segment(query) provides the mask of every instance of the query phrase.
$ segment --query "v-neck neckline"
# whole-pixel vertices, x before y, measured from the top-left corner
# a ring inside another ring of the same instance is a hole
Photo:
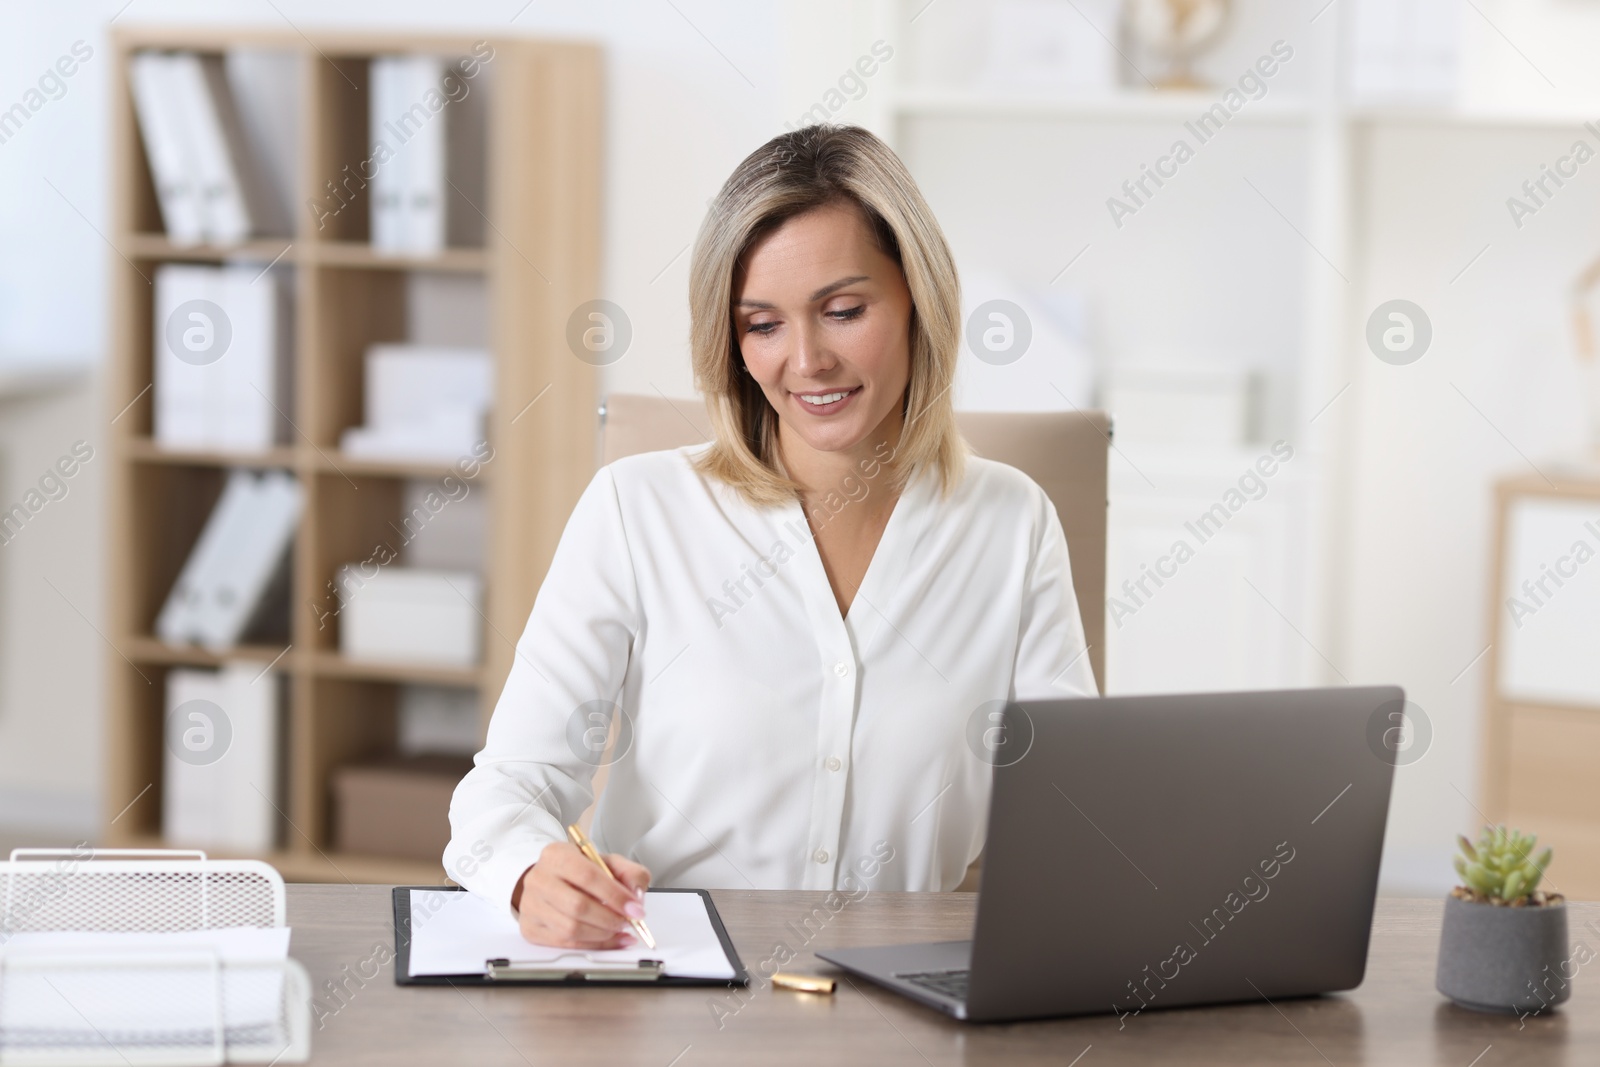
[[[884,606],[880,590],[895,588],[906,561],[908,535],[904,529],[909,512],[920,510],[926,479],[924,470],[918,468],[907,480],[895,502],[866,569],[851,598],[849,610],[841,613],[803,506],[797,499],[787,506],[808,535],[801,556],[811,573],[805,591],[815,623],[842,630],[863,647],[877,630]],[[857,610],[864,599],[868,604],[867,615]]]

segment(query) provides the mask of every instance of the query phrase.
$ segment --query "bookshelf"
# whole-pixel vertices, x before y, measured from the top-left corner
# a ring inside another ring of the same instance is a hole
[[[413,682],[475,690],[483,722],[510,668],[515,645],[571,508],[594,472],[595,370],[568,352],[564,332],[570,310],[598,295],[601,92],[600,49],[584,43],[491,37],[492,57],[474,90],[485,93],[483,143],[482,243],[448,247],[436,255],[393,257],[369,247],[369,206],[361,192],[321,228],[308,205],[342,168],[367,156],[368,66],[371,56],[402,53],[466,56],[484,39],[444,35],[256,31],[230,28],[120,27],[111,36],[113,234],[108,467],[109,521],[105,815],[107,844],[126,847],[185,847],[161,837],[164,680],[169,669],[244,660],[284,673],[288,697],[280,800],[285,827],[279,847],[265,858],[292,880],[412,882],[442,878],[439,865],[334,851],[329,775],[340,764],[390,753],[396,744],[398,687]],[[487,502],[483,662],[469,667],[354,661],[339,654],[336,620],[320,626],[317,610],[338,567],[367,556],[400,516],[406,479],[440,479],[452,465],[343,457],[338,448],[340,431],[361,421],[362,354],[369,343],[407,339],[411,275],[443,276],[483,287],[486,312],[482,326],[495,366],[495,400],[488,421],[492,457],[471,481]],[[165,235],[128,84],[129,61],[142,49],[269,53],[284,61],[296,88],[291,233],[254,236],[238,245],[179,247]],[[153,439],[153,268],[167,262],[235,262],[288,267],[293,296],[294,432],[291,442],[257,453],[164,448]],[[169,646],[154,636],[154,620],[233,467],[291,470],[305,489],[305,505],[293,542],[288,643],[239,647],[222,657],[199,648]]]

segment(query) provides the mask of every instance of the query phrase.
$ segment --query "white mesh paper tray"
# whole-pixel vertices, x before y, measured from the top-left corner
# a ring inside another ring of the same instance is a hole
[[[258,861],[211,861],[201,852],[81,850],[16,850],[0,869],[0,1065],[127,1065],[303,1062],[309,1057],[310,979],[295,960],[225,964],[212,952],[192,949],[107,952],[6,948],[14,933],[54,930],[167,932],[241,926],[276,927],[284,925],[284,885],[276,870]]]
[[[221,963],[213,953],[123,953],[99,956],[57,953],[0,952],[0,1065],[123,1065],[134,1066],[304,1062],[309,1056],[309,978],[295,960],[253,964]]]
[[[209,860],[203,851],[92,849],[13,849],[0,882],[0,939],[15,932],[46,930],[143,931],[182,931],[234,926],[285,926],[285,891],[282,877],[269,864],[250,860]]]

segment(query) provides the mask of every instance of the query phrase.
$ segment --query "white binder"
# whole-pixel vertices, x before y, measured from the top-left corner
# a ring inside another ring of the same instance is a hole
[[[202,448],[210,443],[207,410],[215,407],[220,398],[220,361],[198,365],[181,358],[169,342],[169,324],[180,307],[193,300],[214,300],[211,281],[216,269],[200,265],[169,263],[156,268],[154,283],[154,437],[160,445],[177,448]],[[183,330],[201,327],[186,314],[174,327],[181,339]]]
[[[302,505],[303,491],[293,474],[277,470],[258,475],[242,469],[231,472],[222,494],[183,567],[156,621],[156,633],[168,644],[198,643],[214,651],[223,651],[238,643],[252,620],[292,541]]]
[[[268,852],[278,844],[278,778],[282,675],[255,662],[229,662],[218,670],[175,668],[167,672],[165,738],[162,798],[162,832],[164,839],[189,846],[212,847],[247,854]],[[182,717],[173,714],[187,703],[198,700],[213,703],[226,718],[225,724],[213,722],[214,713],[208,708],[191,709]],[[227,744],[220,752],[210,747]]]
[[[155,438],[162,446],[256,451],[269,449],[287,440],[292,394],[290,298],[278,270],[245,263],[217,267],[171,263],[157,267],[155,279],[154,324]],[[228,346],[219,352],[177,352],[186,335],[204,336],[207,329],[214,340],[226,331]],[[178,309],[193,304],[175,320]]]
[[[208,443],[218,448],[242,450],[266,450],[284,442],[287,436],[292,361],[287,344],[289,330],[286,291],[277,268],[264,270],[253,264],[228,265],[212,278],[212,286],[221,292],[219,302],[231,320],[232,338],[230,350],[214,365],[220,373],[213,409],[206,412]]]
[[[373,58],[370,70],[369,138],[374,159],[381,157],[378,148],[380,142],[393,154],[383,154],[371,183],[371,244],[376,252],[402,256],[430,256],[442,251],[446,244],[446,212],[447,118],[449,106],[441,88],[445,64],[439,57],[423,55],[392,55]],[[429,106],[430,100],[440,103],[437,111]]]
[[[171,73],[171,57],[161,53],[147,51],[137,53],[131,60],[130,78],[137,119],[155,183],[160,210],[167,235],[174,244],[191,246],[203,243],[205,235],[195,178],[195,162],[192,147],[188,142]]]
[[[406,108],[418,103],[427,116],[407,144],[405,226],[407,248],[412,255],[434,255],[444,250],[446,243],[446,126],[449,109],[447,104],[435,113],[427,105],[430,95],[441,101],[445,100],[440,88],[444,65],[438,57],[422,55],[406,56]]]
[[[134,55],[129,75],[140,129],[156,185],[163,219],[170,240],[181,245],[238,243],[263,230],[273,214],[271,196],[257,166],[227,79],[223,57],[190,52],[162,53],[146,51]]]
[[[200,56],[193,53],[177,53],[172,58],[173,80],[177,85],[181,119],[194,145],[202,216],[208,240],[218,244],[238,243],[251,235],[252,227],[238,168],[229,148],[229,141],[206,68]]]
[[[222,539],[219,555],[201,578],[208,597],[201,617],[199,642],[213,651],[223,651],[239,643],[287,554],[295,532],[302,503],[302,490],[296,477],[283,470],[270,470],[255,479],[244,515],[243,530],[231,529]]]
[[[371,213],[371,243],[375,251],[395,254],[405,250],[404,206],[406,154],[399,152],[400,146],[390,125],[402,114],[404,94],[402,56],[377,56],[371,60],[369,81],[370,89],[369,134],[371,154],[375,169],[370,185]]]
[[[206,621],[207,604],[212,598],[212,575],[216,574],[229,542],[242,537],[248,524],[254,477],[246,470],[231,471],[222,492],[186,561],[156,621],[156,634],[168,644],[198,643],[209,633]]]

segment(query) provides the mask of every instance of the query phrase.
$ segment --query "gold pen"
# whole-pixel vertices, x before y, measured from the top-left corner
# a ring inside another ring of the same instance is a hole
[[[572,843],[592,862],[598,866],[614,883],[622,884],[593,844],[576,824],[572,824],[567,827],[567,833]],[[630,918],[629,922],[650,950],[658,948],[656,942],[642,918],[634,919]]]
[[[834,994],[837,982],[833,979],[795,973],[775,972],[771,977],[772,985],[776,988],[782,988],[802,992],[821,994]]]

